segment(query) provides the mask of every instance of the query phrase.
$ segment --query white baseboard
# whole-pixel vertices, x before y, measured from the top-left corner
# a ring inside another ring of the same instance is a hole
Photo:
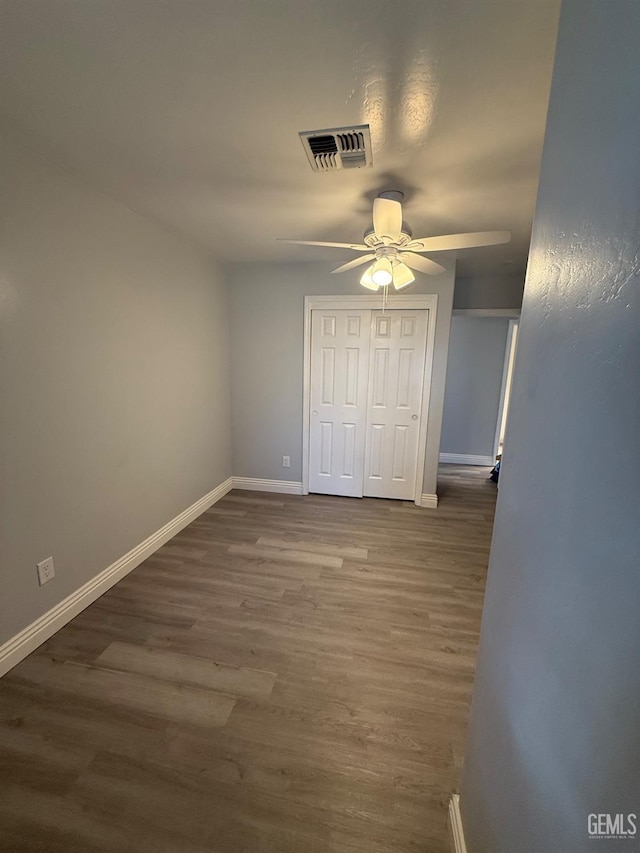
[[[233,488],[248,490],[287,494],[302,495],[303,491],[301,482],[255,478],[233,477]]]
[[[458,794],[452,794],[449,805],[449,824],[452,853],[468,853],[465,841],[460,809],[460,798]]]
[[[490,456],[471,455],[461,454],[440,453],[439,460],[441,463],[445,463],[465,465],[472,465],[489,467],[493,467],[496,461],[494,457]]]
[[[303,487],[301,482],[255,478],[233,477],[233,488],[246,490],[298,495],[303,495]],[[421,497],[421,507],[437,508],[438,504],[438,496],[435,494],[423,494]]]
[[[437,494],[422,494],[421,499],[421,507],[432,508],[437,508],[438,504],[438,498]]]
[[[234,487],[232,477],[227,480],[201,498],[142,542],[116,561],[23,630],[0,646],[0,676],[5,674],[78,614],[201,514],[225,495]]]

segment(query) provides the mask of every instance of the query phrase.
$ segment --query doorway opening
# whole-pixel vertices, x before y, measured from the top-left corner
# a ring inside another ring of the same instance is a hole
[[[519,319],[517,310],[459,309],[453,311],[446,380],[440,462],[483,467],[491,467],[495,465],[497,455],[502,452],[506,433]]]
[[[502,455],[504,447],[513,377],[514,366],[517,347],[519,327],[519,318],[510,319],[508,329],[500,400],[498,412],[498,416],[494,446],[494,455],[497,459]]]

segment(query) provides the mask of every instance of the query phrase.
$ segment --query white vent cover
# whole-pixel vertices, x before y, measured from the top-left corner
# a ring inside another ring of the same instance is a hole
[[[360,126],[303,132],[299,133],[312,169],[317,172],[323,172],[372,166],[372,156],[369,124]]]

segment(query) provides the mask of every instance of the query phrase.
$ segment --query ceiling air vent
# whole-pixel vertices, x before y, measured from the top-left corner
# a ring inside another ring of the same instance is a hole
[[[372,165],[372,156],[369,124],[360,126],[303,132],[299,134],[311,166],[314,171],[321,172],[358,168]]]

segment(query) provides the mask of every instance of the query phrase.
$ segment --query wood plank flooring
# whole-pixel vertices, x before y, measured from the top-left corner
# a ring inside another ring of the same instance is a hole
[[[0,850],[10,853],[406,853],[448,853],[446,813],[450,792],[456,789],[464,747],[496,493],[486,470],[447,465],[440,470],[441,507],[434,511],[395,501],[273,495],[234,491],[189,526],[0,681]]]

